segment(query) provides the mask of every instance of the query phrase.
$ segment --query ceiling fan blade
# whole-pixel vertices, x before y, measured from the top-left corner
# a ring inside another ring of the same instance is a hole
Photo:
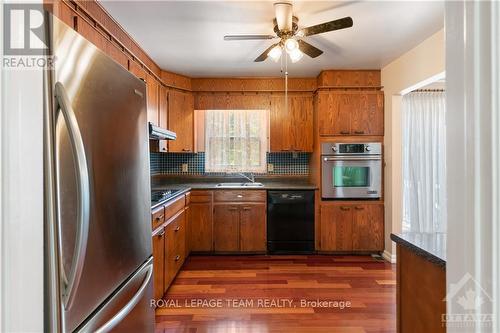
[[[302,36],[309,36],[336,30],[352,27],[353,25],[353,21],[351,17],[345,17],[343,18],[324,23],[305,28],[300,30],[297,35]]]
[[[267,59],[268,55],[268,54],[271,50],[272,49],[277,45],[279,45],[279,43],[275,43],[268,48],[260,55],[253,61],[256,62],[261,62]]]
[[[265,40],[277,38],[277,36],[273,35],[228,35],[224,36],[224,38],[225,41],[229,41],[248,40]]]
[[[302,40],[298,40],[299,49],[305,54],[306,54],[312,58],[316,58],[317,57],[323,53],[323,51],[308,43]]]
[[[292,8],[292,4],[288,2],[278,2],[274,4],[275,11],[275,15],[278,28],[281,31],[292,31],[293,26],[293,22],[292,15],[293,17]]]

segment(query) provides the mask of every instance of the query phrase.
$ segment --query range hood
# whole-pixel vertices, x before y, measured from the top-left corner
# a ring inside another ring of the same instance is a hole
[[[150,122],[149,123],[149,138],[155,140],[175,140],[176,138],[176,133],[165,129],[154,125]]]

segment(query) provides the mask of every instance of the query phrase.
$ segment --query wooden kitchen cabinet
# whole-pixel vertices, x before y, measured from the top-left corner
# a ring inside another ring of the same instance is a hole
[[[293,94],[288,96],[288,111],[285,105],[284,95],[275,95],[271,96],[270,109],[270,150],[273,152],[286,152],[290,151],[313,152],[313,95],[295,95]]]
[[[380,91],[346,91],[342,92],[330,91],[320,91],[318,94],[318,102],[319,134],[323,136],[346,135],[384,135],[383,124],[384,120],[384,94]]]
[[[364,204],[341,203],[323,203],[320,207],[320,227],[321,231],[320,244],[321,251],[359,251],[374,252],[383,251],[384,245],[384,206],[382,203]]]
[[[239,231],[240,209],[237,205],[216,205],[214,208],[214,250],[222,252],[234,252],[239,251]]]
[[[153,260],[153,271],[154,299],[161,299],[165,291],[164,277],[165,273],[165,258],[164,254],[165,240],[165,228],[161,227],[153,234],[152,238]]]
[[[147,104],[147,117],[148,121],[158,126],[159,124],[159,94],[160,84],[151,74],[146,74]]]
[[[185,246],[186,229],[185,213],[184,209],[175,216],[171,220],[166,227],[165,256],[165,265],[166,271],[164,281],[164,290],[166,291],[174,279],[183,264],[186,257]]]
[[[339,205],[323,204],[320,209],[321,239],[321,250],[328,251],[348,251],[352,250],[352,207],[345,205]]]
[[[259,252],[266,251],[267,247],[266,240],[266,204],[246,204],[241,208],[240,219],[240,251],[245,252]]]
[[[176,133],[177,135],[177,139],[169,142],[169,152],[194,152],[194,101],[192,93],[174,90],[170,90],[168,96],[168,129]]]
[[[368,251],[382,251],[384,247],[384,206],[381,204],[373,204],[369,205],[353,205],[353,221],[352,228],[353,250]]]
[[[189,238],[190,250],[194,252],[209,252],[213,250],[213,220],[212,191],[192,191],[190,197],[190,213],[189,228],[190,232]]]
[[[81,16],[75,15],[73,21],[74,19],[74,29],[82,36],[93,44],[102,51],[106,53],[107,43],[108,39],[104,36],[88,21]]]
[[[258,190],[220,190],[214,192],[214,251],[219,252],[266,252],[266,191]]]

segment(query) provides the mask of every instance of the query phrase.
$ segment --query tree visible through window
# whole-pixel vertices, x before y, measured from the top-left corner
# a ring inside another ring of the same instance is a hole
[[[205,113],[205,168],[206,172],[248,172],[261,173],[265,172],[266,168],[267,132],[267,120],[268,110],[207,110]]]

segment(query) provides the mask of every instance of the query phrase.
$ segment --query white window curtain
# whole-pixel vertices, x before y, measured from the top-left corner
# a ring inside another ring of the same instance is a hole
[[[265,173],[266,169],[266,162],[268,122],[268,110],[207,110],[205,113],[205,172],[224,172],[229,173],[242,172]]]
[[[403,142],[403,231],[410,231],[431,233],[436,232],[446,232],[446,157],[445,92],[413,92],[402,97]]]

